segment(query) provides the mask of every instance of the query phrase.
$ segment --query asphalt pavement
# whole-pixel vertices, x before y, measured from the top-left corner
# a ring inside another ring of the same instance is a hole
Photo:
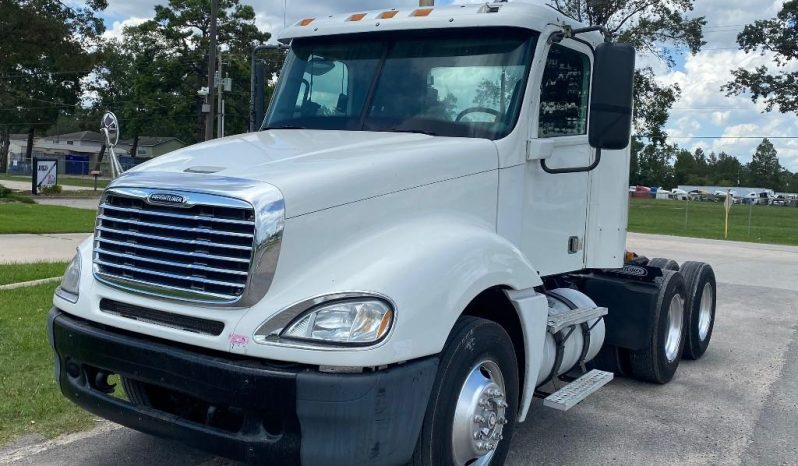
[[[798,247],[791,247],[631,234],[628,246],[649,257],[666,257],[678,260],[703,260],[714,266],[718,279],[718,310],[713,339],[709,350],[700,361],[683,361],[673,381],[663,387],[620,378],[566,413],[548,410],[537,401],[525,423],[517,427],[507,465],[514,466],[534,464],[751,464],[774,465],[798,463]],[[63,438],[43,444],[37,443],[0,451],[0,461],[18,465],[104,465],[137,466],[154,464],[219,466],[238,464],[105,422],[94,431]]]

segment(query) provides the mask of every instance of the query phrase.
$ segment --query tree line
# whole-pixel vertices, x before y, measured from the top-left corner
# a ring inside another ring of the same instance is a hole
[[[793,173],[780,164],[777,151],[770,140],[766,138],[757,146],[751,161],[745,164],[741,163],[738,157],[724,152],[717,153],[698,148],[692,151],[669,144],[645,144],[638,137],[632,140],[632,153],[630,169],[630,184],[657,187],[673,188],[679,185],[769,188],[777,192],[798,192],[798,173]]]
[[[26,133],[30,141],[34,136],[97,129],[100,114],[110,109],[121,118],[123,138],[137,140],[138,136],[174,136],[189,144],[203,140],[203,97],[196,92],[207,83],[211,0],[167,0],[150,12],[153,18],[141,24],[125,27],[120,38],[104,37],[105,25],[99,15],[107,6],[107,0],[84,0],[83,4],[58,0],[3,0],[0,4],[0,172],[5,172],[10,133]],[[692,15],[694,0],[655,1],[649,0],[545,0],[557,12],[586,24],[602,26],[618,41],[631,43],[642,53],[653,55],[670,68],[675,67],[677,54],[697,54],[705,44],[703,33],[707,18]],[[797,38],[798,0],[788,0],[776,18],[758,21],[745,27],[737,38],[741,48],[747,52],[768,51],[778,56],[774,69],[735,70],[734,80],[722,88],[730,95],[748,92],[754,100],[763,99],[770,110],[797,111],[798,74],[783,65],[798,57]],[[672,107],[682,93],[678,85],[656,81],[652,67],[641,67],[635,74],[635,131],[642,139],[636,141],[636,181],[677,181],[683,178],[681,167],[689,162],[681,149],[668,143],[665,128]],[[249,122],[250,54],[254,46],[268,41],[271,35],[256,26],[254,9],[240,0],[218,0],[219,43],[224,52],[225,67],[233,83],[233,91],[225,94],[227,134],[245,132]],[[716,169],[703,174],[703,165],[733,165],[726,154],[693,156],[696,168],[688,175],[700,179],[715,176]],[[271,72],[278,72],[279,59],[268,62]],[[674,161],[672,170],[661,161]],[[725,180],[748,179],[730,176]]]

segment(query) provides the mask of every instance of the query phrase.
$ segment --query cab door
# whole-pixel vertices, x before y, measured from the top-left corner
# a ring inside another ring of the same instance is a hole
[[[521,247],[542,275],[550,275],[584,268],[585,259],[584,248],[590,177],[588,172],[564,173],[553,174],[544,170],[541,161],[551,170],[590,166],[594,150],[589,146],[587,133],[592,63],[592,52],[586,45],[567,39],[558,44],[550,44],[543,69],[530,78],[539,81],[530,83],[539,94],[537,109],[532,101],[530,122],[532,126],[528,143],[525,170],[524,208]]]

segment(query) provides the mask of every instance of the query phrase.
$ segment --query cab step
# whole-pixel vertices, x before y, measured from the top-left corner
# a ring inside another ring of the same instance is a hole
[[[583,375],[566,386],[545,398],[543,404],[547,407],[562,411],[566,411],[597,391],[613,379],[614,373],[593,369]]]
[[[596,307],[592,308],[578,308],[566,312],[554,314],[549,314],[547,322],[547,328],[550,333],[555,334],[561,330],[568,327],[590,321],[604,316],[608,314],[608,309],[605,307]]]

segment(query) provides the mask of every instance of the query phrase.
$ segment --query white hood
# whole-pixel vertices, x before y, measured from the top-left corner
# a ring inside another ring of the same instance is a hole
[[[293,217],[398,191],[495,169],[498,165],[497,149],[491,141],[479,139],[436,137],[421,134],[307,130],[271,130],[229,137],[191,146],[157,158],[128,172],[200,173],[268,182],[278,188],[285,198],[287,218]]]

